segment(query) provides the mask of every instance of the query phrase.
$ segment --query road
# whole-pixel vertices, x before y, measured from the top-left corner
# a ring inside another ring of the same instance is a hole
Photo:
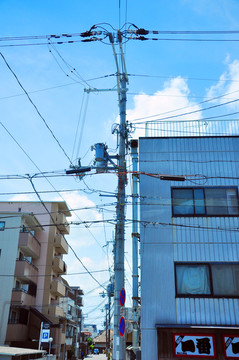
[[[88,355],[86,358],[85,356],[85,360],[106,360],[107,358],[105,354],[101,354],[97,355]]]

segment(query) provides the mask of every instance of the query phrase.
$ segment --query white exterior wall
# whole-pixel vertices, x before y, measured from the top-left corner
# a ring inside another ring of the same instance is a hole
[[[1,251],[0,260],[0,274],[8,275],[10,276],[0,276],[0,289],[1,287],[0,297],[0,345],[4,345],[6,335],[9,313],[11,298],[12,294],[12,290],[14,286],[14,279],[15,267],[18,249],[19,235],[19,231],[21,223],[21,213],[19,216],[8,214],[1,213],[1,217],[0,221],[5,221],[5,226],[6,230],[0,232],[0,247]]]
[[[239,179],[221,179],[217,177],[239,177],[239,169],[236,160],[238,161],[239,137],[223,137],[215,138],[200,137],[198,138],[145,138],[139,140],[139,157],[140,171],[159,174],[186,175],[201,174],[215,178],[205,181],[197,181],[193,183],[188,181],[182,182],[162,181],[146,175],[140,175],[140,195],[145,197],[140,199],[141,207],[141,221],[148,221],[152,223],[141,227],[141,300],[142,360],[150,359],[154,360],[158,359],[157,350],[157,339],[156,324],[184,324],[207,325],[239,325],[239,299],[188,298],[175,298],[174,261],[203,261],[207,262],[220,261],[228,262],[239,261],[239,233],[235,231],[201,230],[194,228],[179,227],[165,224],[201,225],[207,227],[238,228],[238,217],[184,217],[172,218],[171,205],[171,187],[220,186],[239,186]]]

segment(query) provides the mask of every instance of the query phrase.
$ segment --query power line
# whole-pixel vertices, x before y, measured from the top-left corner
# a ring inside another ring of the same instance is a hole
[[[30,91],[28,91],[28,94],[32,94],[40,92],[42,92],[59,88],[70,86],[78,84],[82,85],[83,84],[79,81],[73,81],[75,82],[71,83],[59,85],[54,86],[42,89]],[[90,81],[97,80],[109,77],[115,76],[115,74],[110,74],[108,75],[104,75],[97,77],[89,79],[85,80],[87,81]],[[26,95],[24,94],[26,93],[22,93],[18,94],[1,97],[0,100],[3,100],[12,98],[22,96]]]
[[[188,115],[189,115],[204,111],[209,110],[234,103],[239,101],[239,99],[235,99],[219,104],[213,105],[209,107],[196,110],[179,114],[178,115],[174,115],[157,119],[150,121],[159,121],[166,120],[183,116]],[[134,123],[141,123],[137,120],[141,120],[146,119],[153,117],[161,115],[159,114],[155,114],[157,115],[153,115],[145,117],[134,119],[128,121],[134,121]],[[232,113],[235,114],[239,112],[237,112]],[[192,107],[195,106],[194,104]],[[177,110],[172,110],[175,111]],[[222,115],[225,116],[227,115]],[[216,117],[215,115],[214,118]],[[203,119],[198,119],[201,120]]]
[[[140,29],[136,26],[134,24],[130,24],[132,25],[136,28],[138,29],[136,30],[128,30],[125,32],[129,33],[142,34],[142,30],[144,30],[144,34],[146,32],[150,34],[181,34],[179,35],[185,34],[183,35],[190,34],[201,34],[199,35],[206,34],[215,34],[213,35],[224,34],[229,35],[235,34],[239,34],[239,30],[202,30],[204,31],[198,30],[187,30],[189,31],[181,30],[148,30]],[[33,35],[24,36],[0,37],[0,41],[24,41],[28,40],[51,39],[68,38],[77,37],[81,37],[85,35],[85,31],[80,33],[73,33],[55,34]],[[97,34],[99,35],[103,32],[101,31],[97,31]],[[95,32],[91,31],[92,35],[96,35]],[[102,25],[100,24],[96,24],[93,28],[97,26]],[[126,26],[126,22],[125,24],[122,26]],[[109,25],[111,24],[108,24],[104,23],[104,24]],[[111,28],[115,30],[113,27]]]
[[[138,220],[137,223],[138,223],[144,226],[152,225],[154,226],[158,225],[162,226],[188,228],[203,230],[227,231],[233,232],[237,232],[239,231],[239,227],[218,227],[208,226],[192,225],[180,224],[172,223],[168,223],[153,221]],[[95,224],[103,223],[103,220],[88,220],[90,221],[85,221],[79,222],[73,221],[68,224],[80,226],[83,225],[83,226]],[[116,221],[115,219],[107,219],[109,220],[104,220],[104,222],[109,223],[113,225],[115,225]],[[41,225],[41,226],[48,227],[60,225],[66,225],[63,223],[61,224],[47,224]],[[5,227],[5,230],[12,230],[18,229],[22,228],[18,226],[12,227]],[[131,224],[131,223],[136,220],[126,218],[125,223]],[[233,218],[238,218],[238,214],[233,216],[228,216],[226,217]],[[38,229],[40,226],[35,225],[37,226],[31,226],[32,230],[33,228]],[[211,217],[203,216],[198,217],[201,218],[205,218],[207,219]],[[67,241],[64,236],[64,238],[70,248],[72,249],[68,242]],[[73,252],[75,254],[74,249]]]
[[[89,87],[91,86],[87,83],[87,81],[83,79],[83,78],[78,72],[75,67],[73,67],[67,62],[56,48],[55,46],[51,44],[50,40],[49,39],[49,44],[62,61],[65,65],[70,73],[68,74],[63,70],[56,58],[53,54],[51,50],[51,48],[49,48],[49,51],[53,56],[59,66],[66,76],[70,78],[74,81],[75,81],[73,77],[71,76],[73,75],[77,77],[78,81],[80,80],[80,82],[82,85],[84,84]]]
[[[204,81],[208,81],[223,82],[239,82],[239,80],[233,79],[222,79],[204,78],[186,77],[184,77],[180,76],[181,79],[187,80]],[[171,76],[157,75],[139,74],[128,74],[128,76],[137,77],[155,78],[170,79],[175,79],[175,76]]]
[[[28,155],[25,151],[15,139],[10,133],[11,132],[7,131],[9,134],[17,144],[28,157],[33,163],[37,168],[40,172],[41,171],[35,163]],[[33,183],[32,181],[32,177],[30,177],[29,175],[27,176],[31,183],[35,193],[36,193],[39,199],[41,199],[39,194],[40,193],[37,193]],[[74,254],[82,264],[83,267],[87,270],[87,269],[78,257],[73,248],[68,244],[68,245],[71,249]],[[86,224],[85,226],[91,234],[95,240],[101,247],[103,251],[104,251],[103,247],[100,245],[98,241],[92,233],[88,228]],[[49,212],[47,208],[46,209],[44,202],[43,204],[42,199],[41,202],[49,214]],[[46,180],[53,186],[49,181],[48,179]],[[51,213],[50,216],[52,219]],[[60,193],[59,195],[62,197]],[[5,127],[4,128],[7,130]],[[54,219],[53,222],[54,224]],[[68,243],[67,240],[66,242]],[[42,175],[42,172],[41,173]]]
[[[129,121],[132,121],[144,119],[148,119],[156,116],[160,116],[173,112],[179,111],[184,109],[191,108],[196,106],[201,105],[208,102],[217,100],[228,95],[234,94],[239,92],[239,90],[235,90],[237,91],[230,92],[213,98],[210,98],[208,99],[195,104],[193,104],[183,107],[171,110],[161,113],[145,117],[132,120]],[[211,109],[211,107],[207,108],[197,110],[197,112],[203,111],[204,110]],[[239,100],[239,99],[234,99],[229,101],[230,104],[230,101],[235,102]],[[220,106],[229,104],[228,103],[227,101],[226,103],[220,104]],[[181,116],[186,114],[180,114],[176,116]],[[191,113],[186,113],[189,114]],[[159,120],[161,120],[160,118]]]
[[[73,248],[67,241],[65,238],[64,234],[63,236],[64,238],[69,247],[75,256],[78,261],[80,262],[84,269],[85,269],[95,282],[96,282],[104,289],[106,288],[101,284],[99,282],[86,267],[82,261],[78,256]],[[53,223],[56,228],[58,227],[53,218],[51,214],[45,205],[37,191],[33,182],[32,178],[30,177],[29,176],[29,180],[35,192],[41,203],[45,209],[49,214]]]
[[[50,274],[45,274],[39,275],[41,274],[31,275],[30,274],[26,276],[29,278],[33,278],[48,277],[52,277],[52,275]],[[88,275],[88,272],[78,272],[76,273],[68,273],[62,275],[64,276],[87,275]],[[0,277],[18,277],[18,274],[0,274]],[[108,269],[104,269],[106,270],[95,270],[89,271],[92,273],[97,273],[108,272]],[[45,290],[43,289],[37,289],[40,290]],[[44,265],[39,265],[42,266],[46,266]],[[37,269],[39,266],[38,264]],[[52,268],[52,265],[48,265],[51,266]]]
[[[5,58],[3,54],[0,51],[0,55],[4,61],[6,65],[11,72],[15,78],[19,85],[26,95],[28,99],[33,106],[39,116],[43,121],[45,125],[51,134],[53,138],[54,138],[58,145],[61,149],[71,164],[71,161],[64,149],[49,126],[44,118],[41,114],[37,107],[34,103],[30,97],[28,93],[21,83],[16,74],[12,69]]]
[[[129,40],[139,40],[143,41],[147,40],[158,41],[170,41],[187,42],[239,42],[239,39],[209,39],[203,38],[199,39],[193,38],[146,38],[142,36],[138,37],[125,37]]]

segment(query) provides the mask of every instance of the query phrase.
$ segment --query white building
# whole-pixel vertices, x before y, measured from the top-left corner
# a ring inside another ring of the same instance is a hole
[[[238,201],[239,169],[238,165],[239,136],[221,136],[215,137],[205,136],[201,137],[141,138],[139,144],[140,193],[141,247],[141,338],[142,360],[171,359],[189,357],[198,357],[223,359],[239,357],[239,218]],[[162,181],[157,174],[174,175],[186,175],[186,181]]]

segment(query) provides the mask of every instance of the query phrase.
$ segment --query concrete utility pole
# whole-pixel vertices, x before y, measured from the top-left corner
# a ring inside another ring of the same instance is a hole
[[[119,99],[120,119],[120,123],[118,133],[119,139],[118,179],[117,208],[116,206],[117,214],[117,219],[115,236],[114,261],[115,286],[114,293],[114,325],[113,348],[113,360],[125,360],[126,356],[126,346],[125,335],[120,335],[119,327],[121,317],[120,294],[121,291],[124,287],[124,278],[125,274],[124,269],[124,256],[125,234],[125,189],[127,180],[126,171],[126,159],[125,161],[126,150],[128,143],[128,132],[126,124],[126,93],[127,91],[126,84],[128,80],[126,72],[125,64],[122,46],[122,41],[120,31],[117,34],[121,52],[121,60],[123,67],[123,72],[120,74],[117,58],[114,46],[113,35],[110,36],[110,40],[112,45],[117,67],[117,78]]]
[[[106,146],[101,143],[95,145],[95,149],[97,153],[96,160],[96,168],[100,171],[107,171],[109,162],[113,163],[112,169],[116,170],[118,174],[118,188],[117,195],[116,218],[116,222],[114,254],[114,273],[115,277],[114,296],[114,315],[113,350],[113,360],[125,360],[126,356],[125,325],[124,319],[122,320],[124,313],[124,305],[120,304],[120,295],[122,288],[124,291],[124,275],[125,277],[124,266],[125,226],[125,190],[127,182],[126,167],[126,150],[128,146],[128,134],[129,130],[126,123],[126,96],[128,79],[127,74],[122,44],[122,39],[120,30],[118,30],[117,35],[107,32],[112,47],[117,69],[117,87],[119,103],[120,123],[117,132],[119,140],[119,148],[118,155],[113,157],[108,155]],[[93,167],[83,167],[79,162],[79,165],[71,168],[72,169],[66,171],[67,174],[83,174],[91,170]],[[116,37],[120,48],[120,56],[122,71],[120,69],[114,43]],[[95,33],[90,30],[89,32],[85,32],[84,37],[89,37],[86,41],[98,40],[94,37]],[[117,158],[118,162],[117,166],[112,162],[112,158]],[[90,89],[86,92],[97,91],[97,89]],[[100,89],[100,91],[107,91],[110,89]]]

